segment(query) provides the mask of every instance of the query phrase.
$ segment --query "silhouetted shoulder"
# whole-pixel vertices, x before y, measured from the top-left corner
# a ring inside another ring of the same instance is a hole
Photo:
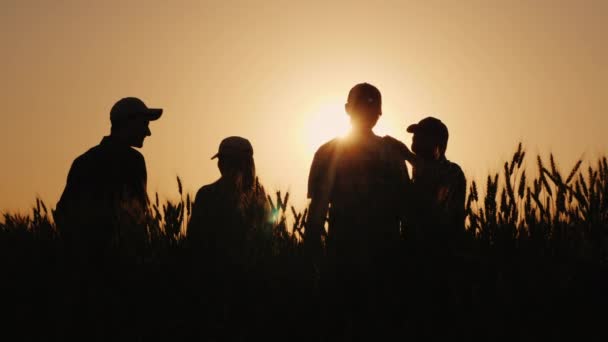
[[[382,137],[383,141],[388,144],[391,148],[393,148],[398,151],[403,149],[407,149],[407,148],[404,143],[397,139],[389,135],[385,135],[387,136]]]
[[[73,166],[82,166],[87,164],[96,159],[96,156],[100,154],[99,146],[96,146],[91,148],[76,158],[73,163]]]
[[[308,198],[316,197],[328,191],[331,186],[329,178],[330,176],[330,166],[331,162],[335,156],[340,142],[338,138],[335,138],[319,147],[314,156],[309,173],[308,184]]]
[[[140,168],[144,168],[145,170],[145,159],[143,155],[137,150],[133,148],[129,147],[125,147],[121,152],[123,156],[124,159],[129,161],[129,164],[134,165],[135,165]]]
[[[459,165],[453,162],[449,161],[447,161],[447,173],[451,180],[457,181],[455,180],[461,181],[466,181],[466,179],[464,173]]]
[[[225,194],[223,194],[220,188],[220,180],[216,181],[216,182],[203,186],[198,190],[194,200],[193,207],[193,215],[195,210],[203,212],[208,211],[210,207],[216,207],[223,199]]]
[[[383,142],[387,145],[387,147],[402,159],[407,160],[411,162],[415,161],[415,156],[404,143],[397,139],[391,136],[387,135],[382,138]]]
[[[79,156],[72,163],[68,177],[69,178],[77,177],[80,178],[88,174],[90,175],[91,171],[96,170],[96,161],[100,159],[99,157],[100,155],[99,146],[95,146]]]
[[[102,143],[89,149],[88,151],[76,158],[75,163],[82,165],[96,164],[98,163],[107,162],[111,160],[128,163],[122,166],[127,167],[137,166],[145,168],[145,158],[140,152],[128,146],[119,146],[102,141]]]
[[[130,156],[132,158],[136,160],[138,160],[145,163],[145,159],[143,155],[137,150],[133,148],[130,147],[126,149],[126,154]]]
[[[195,204],[199,203],[206,199],[212,198],[213,197],[215,192],[216,192],[217,185],[217,181],[214,183],[203,186],[198,190],[196,195],[195,198]]]
[[[217,199],[217,191],[215,190],[217,186],[217,181],[215,183],[203,186],[197,192],[192,207],[192,213],[190,221],[188,225],[187,234],[189,239],[194,240],[201,238],[200,234],[207,224],[210,216],[213,210],[212,205]]]
[[[315,158],[320,157],[324,157],[332,155],[336,150],[340,144],[340,140],[337,138],[335,138],[325,143],[318,148],[315,154]]]

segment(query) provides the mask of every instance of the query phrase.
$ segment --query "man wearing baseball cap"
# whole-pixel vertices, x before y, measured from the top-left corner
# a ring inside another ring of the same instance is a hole
[[[328,228],[325,243],[327,254],[327,266],[321,277],[323,287],[328,290],[326,300],[333,303],[330,308],[350,312],[362,323],[367,319],[385,323],[389,318],[384,315],[391,311],[383,310],[361,309],[371,302],[387,304],[378,298],[382,291],[377,291],[377,284],[388,282],[391,265],[395,259],[393,254],[400,240],[401,210],[404,194],[410,181],[404,161],[386,140],[372,132],[382,113],[382,101],[379,89],[368,83],[361,83],[354,86],[349,92],[345,109],[351,120],[351,130],[348,136],[334,139],[324,144],[316,151],[311,166],[308,181],[309,212],[305,234],[305,249],[316,260],[321,253],[321,236],[324,232],[325,221],[328,216]],[[347,323],[337,320],[327,326],[337,330],[328,334],[339,334]],[[326,314],[337,317],[344,317],[344,312]],[[354,323],[359,329],[367,325],[363,324]],[[341,336],[331,336],[340,340]]]
[[[426,117],[416,124],[409,125],[406,132],[413,133],[412,144],[412,151],[416,154],[408,158],[413,167],[413,192],[419,206],[417,213],[419,217],[418,221],[430,223],[423,231],[417,234],[427,237],[435,242],[439,240],[454,241],[459,233],[464,232],[464,206],[466,187],[466,179],[460,167],[455,163],[449,161],[445,156],[449,135],[447,127],[441,120],[433,117]]]
[[[422,262],[419,266],[420,272],[417,276],[420,288],[413,287],[418,296],[411,301],[410,306],[424,320],[437,320],[443,322],[458,322],[453,320],[453,314],[450,310],[453,298],[458,298],[461,294],[459,289],[462,283],[458,280],[462,276],[459,251],[464,233],[466,179],[460,167],[445,157],[449,135],[447,127],[441,120],[433,117],[426,117],[417,123],[409,126],[406,130],[413,135],[411,148],[414,154],[410,153],[406,158],[412,164],[413,174],[411,198],[406,209],[411,211],[408,233],[413,233],[409,241],[415,241],[414,250]]]
[[[110,110],[111,131],[109,136],[105,136],[98,145],[92,148],[74,160],[69,172],[66,186],[56,208],[55,219],[61,234],[69,248],[78,248],[80,252],[98,261],[106,251],[112,241],[118,239],[144,239],[144,220],[148,205],[147,188],[147,172],[143,155],[132,147],[142,148],[145,137],[150,136],[149,122],[159,119],[163,111],[159,108],[150,108],[140,99],[133,97],[120,98]]]
[[[345,109],[351,120],[351,130],[348,136],[334,139],[321,146],[315,154],[310,170],[308,182],[308,197],[311,199],[307,230],[307,243],[312,246],[319,246],[325,218],[329,212],[329,220],[327,246],[329,253],[338,253],[343,256],[368,258],[375,246],[390,236],[398,240],[400,232],[400,218],[394,205],[401,194],[395,189],[402,189],[407,186],[409,179],[404,162],[384,140],[372,131],[382,113],[380,92],[373,84],[361,83],[354,86],[349,92]]]

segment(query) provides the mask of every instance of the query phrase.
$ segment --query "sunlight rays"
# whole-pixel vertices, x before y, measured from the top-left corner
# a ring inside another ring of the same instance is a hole
[[[344,109],[344,102],[338,100],[322,104],[311,110],[304,125],[303,132],[304,134],[302,142],[305,152],[312,155],[321,145],[330,140],[337,137],[343,137],[349,132],[350,126],[349,118]]]

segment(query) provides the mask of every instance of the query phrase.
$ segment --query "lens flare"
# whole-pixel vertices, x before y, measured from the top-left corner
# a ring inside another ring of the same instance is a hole
[[[344,104],[339,101],[334,103],[326,104],[312,110],[306,121],[304,129],[304,143],[307,151],[313,153],[324,143],[334,138],[343,137],[349,132],[350,127],[349,118],[344,109]]]

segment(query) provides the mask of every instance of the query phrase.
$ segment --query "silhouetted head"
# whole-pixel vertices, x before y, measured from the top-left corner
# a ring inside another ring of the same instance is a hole
[[[124,142],[130,146],[138,147],[142,147],[145,137],[150,136],[151,132],[149,128],[149,121],[158,120],[162,114],[163,109],[157,108],[148,108],[142,100],[134,97],[126,97],[115,103],[110,112],[110,117],[112,125],[111,132],[112,136]]]
[[[367,83],[361,83],[354,86],[350,91],[348,95],[348,99],[345,105],[345,109],[351,119],[351,124],[354,130],[359,131],[371,131],[376,124],[382,112],[381,107],[381,92],[374,86]]]
[[[255,166],[253,158],[253,149],[251,144],[247,139],[236,136],[232,136],[222,140],[217,153],[211,159],[218,158],[218,167],[224,179],[235,184],[237,188],[248,189],[252,189],[255,177]]]
[[[447,127],[440,120],[433,117],[428,117],[423,119],[417,124],[410,125],[407,129],[408,133],[413,133],[412,146],[412,151],[417,155],[425,159],[438,159],[444,155],[447,148],[448,136],[449,136]]]

